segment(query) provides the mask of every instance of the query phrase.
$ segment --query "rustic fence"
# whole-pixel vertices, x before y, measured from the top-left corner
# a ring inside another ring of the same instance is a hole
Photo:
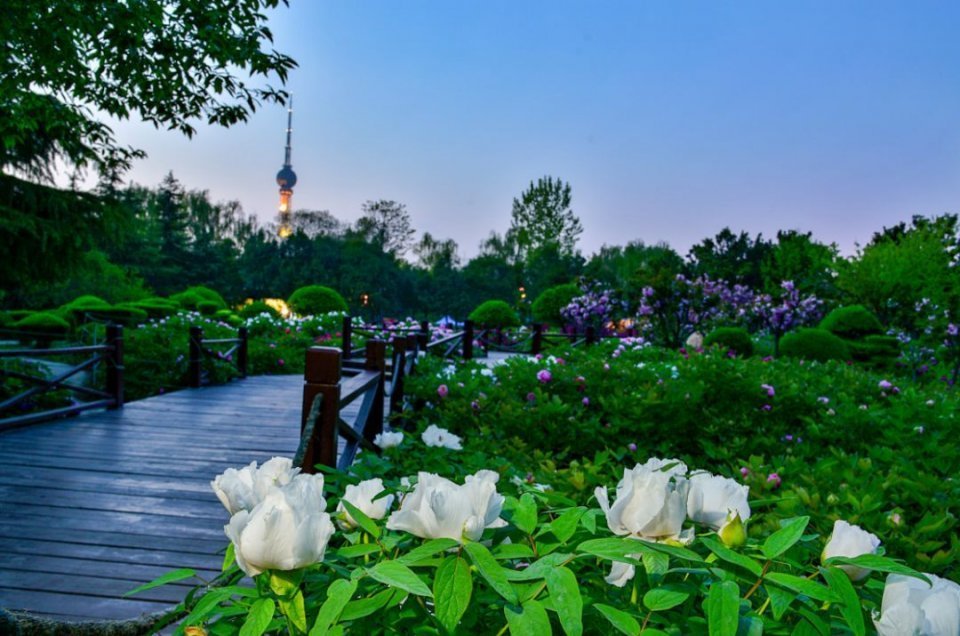
[[[248,355],[248,331],[246,327],[239,327],[237,338],[230,338],[210,339],[204,338],[203,328],[199,326],[191,326],[189,332],[188,387],[199,388],[205,384],[205,375],[203,367],[204,358],[217,359],[231,363],[235,366],[241,378],[247,377]],[[221,351],[214,347],[229,345],[228,349]]]

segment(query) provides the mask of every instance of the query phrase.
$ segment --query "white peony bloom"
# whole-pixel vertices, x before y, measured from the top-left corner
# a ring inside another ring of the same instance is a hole
[[[674,459],[649,458],[645,463],[640,466],[650,471],[664,472],[668,475],[686,476],[688,468],[681,460]]]
[[[285,486],[274,489],[250,511],[242,510],[233,515],[224,530],[234,545],[237,564],[249,576],[255,576],[266,570],[294,570],[322,561],[327,544],[334,531],[323,495],[323,475],[298,475]]]
[[[635,574],[635,566],[631,564],[619,562],[613,562],[610,574],[604,578],[607,583],[616,587],[624,587],[628,582],[634,578]],[[637,558],[641,555],[630,555]]]
[[[258,468],[257,462],[253,462],[249,465],[241,469],[230,468],[216,478],[210,485],[231,516],[242,510],[250,511],[275,489],[287,485],[300,471],[300,467],[294,468],[290,458],[274,457]]]
[[[932,636],[960,636],[960,584],[929,574],[924,575],[931,580],[932,585],[915,578],[891,573],[887,578],[884,590],[879,620],[873,621],[879,636],[898,636],[909,635]]]
[[[399,446],[403,441],[404,437],[403,433],[399,431],[393,432],[382,432],[377,434],[374,439],[374,444],[383,449],[393,448]]]
[[[455,435],[446,429],[431,424],[422,434],[422,440],[427,446],[447,448],[453,450],[462,450],[461,437]]]
[[[498,494],[496,488],[499,475],[493,471],[481,470],[474,475],[466,476],[463,486],[434,474],[423,472],[418,473],[418,482],[413,491],[403,499],[400,509],[392,513],[387,522],[388,529],[405,531],[425,539],[450,538],[462,543],[466,540],[478,541],[486,527],[502,527],[503,522],[499,517],[505,497]]]
[[[642,465],[638,465],[631,470],[624,469],[624,476],[616,486],[616,498],[611,506],[606,487],[597,487],[595,494],[606,517],[609,528],[614,534],[654,540],[665,539],[678,539],[686,516],[686,506],[689,483],[686,478],[675,472],[676,468],[664,471],[660,468],[674,461],[653,459]]]
[[[851,558],[868,554],[875,554],[881,543],[877,536],[843,520],[836,520],[834,526],[832,534],[821,555],[821,561],[833,557],[846,557]],[[840,566],[854,582],[867,577],[870,571],[866,569],[848,565]]]
[[[382,479],[377,478],[363,481],[356,485],[347,485],[342,499],[347,501],[370,518],[376,520],[384,517],[392,504],[394,499],[394,494],[375,499],[384,489]],[[337,522],[343,530],[351,530],[357,526],[356,522],[341,503],[337,508]]]
[[[691,475],[689,479],[690,487],[687,502],[687,516],[694,521],[707,525],[718,532],[733,519],[733,515],[738,515],[741,522],[745,522],[752,516],[748,501],[749,487],[734,480],[704,472],[698,472]]]
[[[687,339],[685,343],[686,348],[696,350],[700,350],[703,348],[704,340],[704,336],[698,332],[693,332]]]

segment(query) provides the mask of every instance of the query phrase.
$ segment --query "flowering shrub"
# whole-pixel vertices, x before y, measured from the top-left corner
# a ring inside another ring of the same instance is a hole
[[[582,330],[588,326],[592,326],[600,331],[607,325],[609,321],[623,311],[625,304],[615,298],[612,290],[586,286],[581,289],[582,294],[573,298],[560,312],[562,319],[568,324],[575,326],[578,330]]]

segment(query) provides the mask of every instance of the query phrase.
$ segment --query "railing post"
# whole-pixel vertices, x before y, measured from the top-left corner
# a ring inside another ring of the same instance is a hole
[[[376,435],[380,434],[383,429],[385,391],[386,353],[386,341],[378,339],[371,339],[366,342],[366,357],[365,366],[367,370],[379,371],[380,375],[373,406],[370,413],[369,418],[364,427],[364,437],[372,442]]]
[[[394,354],[393,358],[392,381],[392,387],[390,397],[390,415],[393,416],[402,412],[403,408],[403,398],[407,349],[408,342],[407,337],[393,339]]]
[[[592,325],[587,325],[585,332],[585,344],[589,345],[596,344],[597,340],[596,328]]]
[[[301,438],[314,401],[318,396],[322,396],[322,403],[318,419],[303,456],[302,471],[309,474],[316,473],[315,465],[319,464],[330,467],[336,467],[338,446],[337,427],[340,405],[341,350],[336,348],[320,347],[311,347],[306,352],[301,425]]]
[[[352,319],[350,315],[346,315],[343,319],[341,332],[342,350],[343,359],[349,359],[352,354],[351,340],[352,338]]]
[[[106,372],[106,379],[107,391],[114,400],[113,408],[122,408],[124,403],[123,352],[123,326],[111,323],[107,325],[106,330],[107,343],[111,347]]]
[[[542,350],[542,330],[543,324],[536,323],[531,326],[532,330],[531,347],[531,354],[536,355],[540,354]]]
[[[240,340],[237,352],[237,365],[241,378],[247,378],[248,354],[248,329],[245,327],[240,327],[238,331],[238,336]]]
[[[428,320],[424,320],[420,322],[420,333],[417,335],[420,347],[425,349],[430,339],[430,324]]]
[[[464,324],[464,329],[462,345],[462,356],[464,360],[471,360],[473,356],[474,328],[474,323],[470,320],[466,320]]]
[[[201,385],[202,373],[202,349],[203,331],[202,327],[196,326],[191,326],[189,330],[189,348],[188,371],[188,385],[192,388],[199,388]]]

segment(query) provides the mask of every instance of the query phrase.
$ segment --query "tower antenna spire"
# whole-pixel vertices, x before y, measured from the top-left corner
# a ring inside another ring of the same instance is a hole
[[[276,176],[276,181],[279,187],[280,199],[278,209],[278,233],[281,238],[286,238],[292,233],[291,220],[293,187],[297,184],[297,177],[292,168],[291,160],[292,148],[292,127],[293,97],[290,93],[288,105],[288,116],[286,132],[286,141],[284,163],[281,169]]]

